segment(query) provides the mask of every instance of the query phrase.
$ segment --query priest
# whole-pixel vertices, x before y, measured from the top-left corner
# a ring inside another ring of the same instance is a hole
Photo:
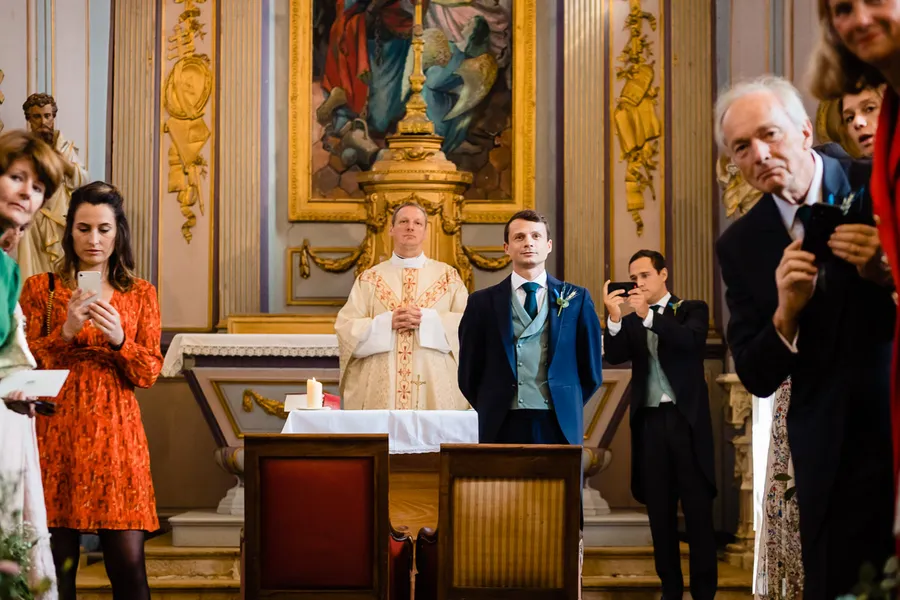
[[[458,388],[457,375],[459,346],[457,329],[468,298],[467,290],[455,267],[425,257],[423,249],[428,223],[427,213],[421,205],[409,201],[397,207],[393,214],[390,232],[394,246],[392,257],[361,274],[354,285],[347,302],[337,315],[335,326],[340,348],[341,379],[340,388],[344,409],[443,410],[465,409],[469,406]]]

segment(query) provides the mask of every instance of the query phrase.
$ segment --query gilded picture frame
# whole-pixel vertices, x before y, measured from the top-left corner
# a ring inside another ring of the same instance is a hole
[[[313,0],[291,0],[289,54],[290,74],[289,91],[289,217],[291,222],[367,222],[365,199],[360,195],[341,197],[316,197],[313,184],[313,115],[316,109],[313,97]],[[510,197],[501,199],[476,198],[466,199],[461,220],[466,223],[503,223],[518,210],[534,207],[535,149],[536,36],[536,0],[511,0],[512,55],[511,59],[512,85],[512,110],[510,131],[512,135]]]

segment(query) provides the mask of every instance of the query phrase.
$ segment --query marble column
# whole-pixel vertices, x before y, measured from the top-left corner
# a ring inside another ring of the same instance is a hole
[[[605,93],[605,66],[606,46],[604,2],[597,0],[564,0],[564,135],[562,150],[564,154],[564,203],[562,216],[564,221],[564,270],[566,279],[586,287],[600,309],[605,272],[605,197],[607,189],[605,178],[606,148],[606,133],[602,107],[606,106]]]
[[[261,153],[262,27],[262,3],[257,0],[231,1],[220,3],[221,42],[220,47],[220,91],[219,108],[220,132],[218,217],[220,302],[219,313],[221,320],[232,314],[252,314],[260,312],[260,262],[262,237],[260,232],[261,206],[260,195]]]
[[[129,223],[138,276],[156,283],[155,231],[158,185],[156,178],[155,140],[157,132],[156,111],[158,58],[157,53],[156,3],[145,0],[120,0],[115,3],[114,16],[114,40],[115,58],[112,62],[113,80],[111,126],[111,167],[108,180],[121,191],[125,199],[125,210]]]
[[[670,241],[668,259],[678,297],[707,301],[712,321],[715,303],[713,250],[716,234],[715,214],[718,210],[718,192],[716,187],[713,122],[714,77],[713,50],[714,38],[710,0],[678,0],[670,14],[672,32],[670,36],[671,49],[670,152],[671,167],[668,172],[671,184],[666,239]]]

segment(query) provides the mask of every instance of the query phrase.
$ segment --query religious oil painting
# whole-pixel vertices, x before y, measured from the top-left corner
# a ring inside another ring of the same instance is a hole
[[[415,0],[291,0],[290,219],[297,221],[366,221],[364,195],[357,185],[357,175],[370,169],[386,153],[386,137],[395,134],[398,121],[403,118],[412,75]],[[459,169],[471,172],[475,181],[465,195],[464,219],[473,222],[503,221],[514,210],[533,206],[534,149],[535,0],[422,0],[422,69],[426,78],[422,93],[436,134],[443,138],[442,151]]]

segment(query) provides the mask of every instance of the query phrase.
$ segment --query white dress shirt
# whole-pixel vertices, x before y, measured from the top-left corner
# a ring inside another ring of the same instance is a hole
[[[357,346],[353,353],[353,357],[360,358],[391,351],[395,346],[395,332],[392,327],[393,311],[386,311],[373,318],[366,336]],[[436,310],[428,308],[421,308],[422,317],[416,333],[420,347],[429,348],[446,354],[450,352],[451,348],[447,340],[441,316]],[[419,256],[411,258],[403,258],[394,253],[390,259],[391,265],[399,268],[422,269],[426,263],[427,259],[423,251]]]
[[[801,205],[812,205],[822,201],[822,188],[824,176],[824,164],[817,152],[811,152],[815,163],[814,175],[807,195],[803,202],[795,204],[775,195],[773,197],[784,224],[792,240],[802,239],[805,233],[803,222],[796,216]],[[797,342],[799,335],[799,327],[792,342],[788,341],[780,332],[776,331],[783,342],[792,353],[798,353]],[[816,283],[814,279],[814,288]]]
[[[648,329],[652,327],[654,315],[657,313],[662,314],[671,299],[671,293],[667,292],[658,302],[651,306],[651,310],[649,310],[647,315],[642,321],[645,328]],[[607,325],[607,329],[611,336],[615,336],[621,331],[622,321],[614,322],[608,318]],[[663,393],[660,399],[660,403],[673,402],[672,398],[667,394]]]
[[[795,204],[778,196],[772,195],[787,230],[792,240],[802,239],[804,235],[804,227],[797,215],[800,205],[812,205],[821,202],[824,171],[824,164],[817,152],[812,152],[815,164],[815,168],[809,191],[803,202]]]
[[[529,281],[514,271],[511,276],[511,286],[517,298],[524,308],[524,304],[526,299],[527,294],[525,290],[522,286]],[[547,273],[545,270],[531,281],[538,284],[540,286],[536,292],[537,309],[540,311],[547,294]]]
[[[645,328],[650,329],[653,323],[653,318],[655,313],[663,313],[671,298],[671,293],[667,292],[660,301],[651,306],[657,310],[649,310],[647,315],[642,322]],[[608,316],[607,329],[611,336],[617,335],[621,329],[622,325],[621,319],[617,322],[613,322]]]

